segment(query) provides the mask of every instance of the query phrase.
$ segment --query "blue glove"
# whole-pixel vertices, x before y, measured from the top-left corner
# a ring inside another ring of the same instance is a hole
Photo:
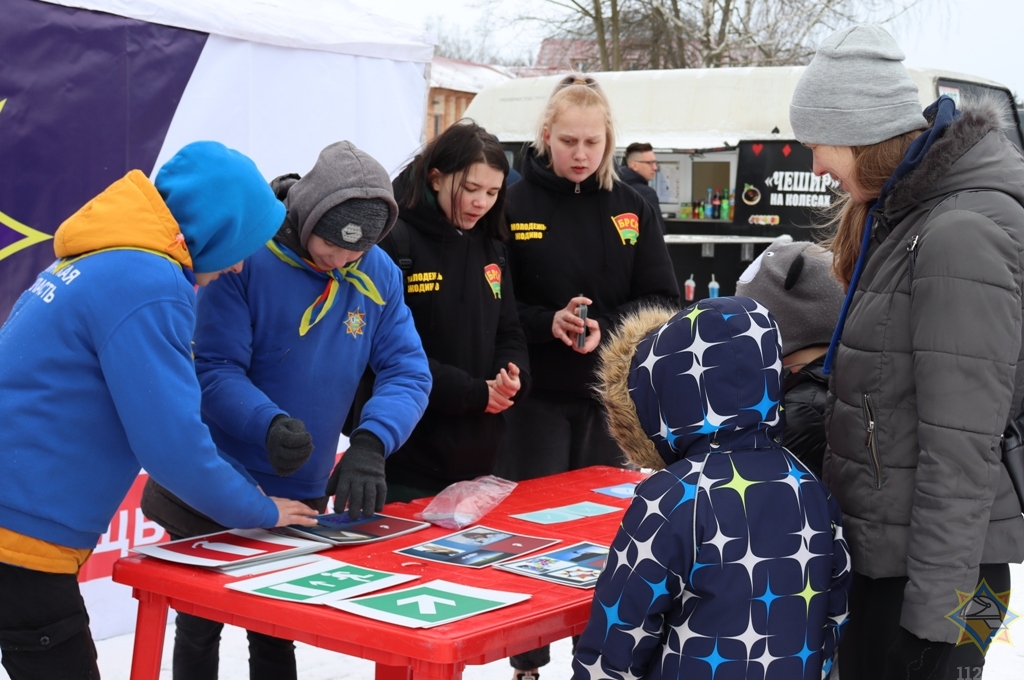
[[[367,519],[384,508],[386,494],[384,444],[377,436],[366,430],[358,429],[350,436],[350,445],[334,469],[329,479],[326,491],[327,495],[335,495],[334,511],[340,513],[347,507],[350,519],[359,519],[360,513]]]

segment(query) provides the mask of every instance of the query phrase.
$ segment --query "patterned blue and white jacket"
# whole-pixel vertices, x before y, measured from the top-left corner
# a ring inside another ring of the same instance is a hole
[[[639,485],[613,544],[605,570],[597,583],[591,616],[573,659],[574,679],[817,680],[828,674],[846,614],[850,574],[848,550],[842,535],[840,510],[825,486],[782,445],[781,380],[781,345],[776,323],[765,308],[747,297],[707,299],[681,312],[649,309],[627,319],[602,353],[601,390],[613,433],[634,464],[661,470]]]

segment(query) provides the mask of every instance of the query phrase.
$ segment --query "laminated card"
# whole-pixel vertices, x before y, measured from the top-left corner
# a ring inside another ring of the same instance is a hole
[[[141,554],[183,564],[222,569],[236,568],[270,560],[276,560],[319,551],[328,548],[328,544],[279,535],[262,529],[236,529],[158,544],[136,547],[134,551]]]
[[[582,542],[569,546],[562,547],[526,558],[496,565],[496,568],[531,577],[579,588],[593,588],[607,561],[608,547],[586,542]]]
[[[400,554],[411,557],[461,566],[480,568],[552,545],[561,541],[555,539],[527,536],[497,530],[482,526],[476,526],[435,540],[395,551]]]
[[[531,595],[471,587],[439,580],[435,580],[418,586],[377,595],[327,603],[331,607],[373,619],[411,628],[429,628],[477,615],[529,599]]]
[[[325,542],[334,545],[353,545],[374,542],[414,532],[429,527],[429,523],[376,514],[372,518],[351,520],[347,513],[333,513],[317,516],[317,525],[312,527],[296,526],[285,527],[280,533],[287,533],[294,536]]]
[[[322,604],[365,594],[415,580],[418,576],[379,571],[327,558],[320,558],[312,563],[262,576],[242,580],[227,584],[227,588],[265,597],[312,604]]]

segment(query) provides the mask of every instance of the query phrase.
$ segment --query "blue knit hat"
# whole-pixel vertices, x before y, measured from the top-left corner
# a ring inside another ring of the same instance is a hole
[[[192,258],[194,272],[211,273],[222,271],[247,258],[273,237],[282,224],[286,213],[284,205],[277,199],[253,161],[246,156],[217,142],[204,141],[192,143],[184,147],[160,168],[154,183],[180,228]]]

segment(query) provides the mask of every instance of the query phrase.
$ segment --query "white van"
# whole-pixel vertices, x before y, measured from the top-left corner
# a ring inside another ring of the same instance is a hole
[[[831,179],[813,177],[811,152],[795,141],[789,121],[789,102],[805,66],[607,72],[593,74],[611,100],[619,154],[633,141],[653,144],[661,167],[654,181],[666,221],[667,241],[671,244],[700,244],[700,261],[691,249],[671,248],[681,282],[692,272],[700,283],[717,271],[722,294],[732,294],[735,279],[752,257],[776,236],[787,233],[801,240],[810,236],[798,230],[821,221],[817,209],[829,206],[834,198]],[[501,139],[516,166],[526,146],[533,140],[543,107],[560,76],[512,79],[483,89],[464,113]],[[908,68],[918,87],[923,108],[945,93],[957,100],[988,94],[1005,99],[1017,125],[1007,136],[1024,151],[1024,138],[1010,90],[995,82],[953,72]],[[716,193],[729,202],[729,210],[720,209],[719,219],[700,219],[703,204]],[[723,254],[724,244],[735,244]]]

